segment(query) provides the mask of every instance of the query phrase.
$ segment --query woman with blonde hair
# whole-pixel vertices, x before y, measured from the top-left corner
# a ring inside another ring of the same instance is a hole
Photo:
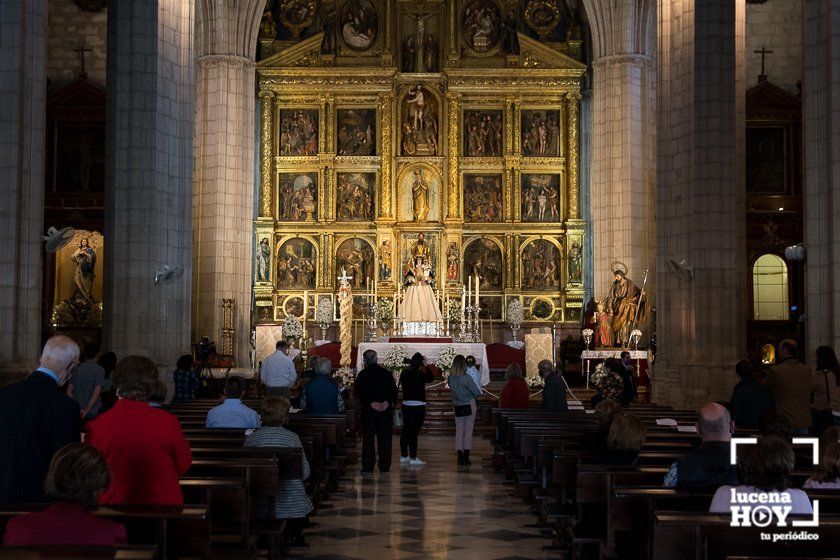
[[[840,443],[836,439],[825,445],[821,445],[820,449],[821,453],[821,458],[819,470],[816,474],[807,479],[802,488],[827,489],[840,489]]]
[[[506,383],[503,389],[500,402],[500,408],[505,409],[527,409],[529,405],[529,401],[530,395],[527,383],[523,378],[521,366],[517,363],[512,363],[507,368],[505,374]]]
[[[457,355],[454,359],[451,367],[448,382],[452,396],[455,418],[456,430],[455,445],[458,456],[458,466],[467,466],[471,464],[469,456],[472,444],[472,437],[477,407],[475,399],[481,395],[481,391],[467,374],[467,363],[464,355]]]

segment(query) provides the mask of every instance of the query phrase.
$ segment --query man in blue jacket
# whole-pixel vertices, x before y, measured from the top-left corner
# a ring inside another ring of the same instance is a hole
[[[344,409],[344,402],[337,386],[330,377],[332,366],[330,360],[322,357],[317,359],[314,366],[315,377],[305,385],[301,398],[301,408],[305,414],[318,415],[332,415],[342,413]]]

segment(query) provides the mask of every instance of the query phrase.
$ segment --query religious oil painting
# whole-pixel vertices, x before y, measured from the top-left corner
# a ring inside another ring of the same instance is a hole
[[[502,296],[480,296],[479,301],[480,312],[479,313],[479,318],[483,320],[502,320],[502,300],[503,300]]]
[[[476,223],[497,223],[503,221],[502,190],[502,174],[465,174],[463,182],[464,186],[464,208],[466,221]]]
[[[559,175],[553,174],[522,174],[521,179],[521,218],[523,222],[560,222],[559,185]]]
[[[336,205],[336,221],[345,222],[372,221],[374,217],[375,173],[349,173],[339,172],[336,177]]]
[[[404,73],[422,72],[427,73],[436,73],[440,71],[440,47],[439,36],[441,10],[434,5],[426,6],[421,3],[414,3],[409,10],[402,11],[400,25],[404,31],[400,42],[401,48],[400,70]]]
[[[401,154],[405,156],[435,156],[440,155],[439,139],[439,121],[440,113],[438,100],[425,85],[417,84],[411,84],[403,98],[400,124],[401,134]]]
[[[349,282],[354,290],[362,289],[366,287],[368,283],[373,286],[377,261],[373,247],[366,240],[359,238],[350,238],[340,243],[335,254],[335,265],[336,276],[340,275],[342,271],[346,271],[347,275],[353,277]],[[340,282],[336,281],[336,287]]]
[[[73,240],[56,253],[56,264],[54,294],[54,306],[51,321],[53,325],[64,327],[94,327],[101,326],[101,306],[103,290],[103,237],[101,233],[82,230],[76,230]]]
[[[340,35],[345,45],[353,51],[362,52],[366,51],[372,47],[376,41],[379,28],[379,22],[376,8],[370,0],[348,0],[342,6],[340,12]]]
[[[464,114],[463,130],[464,140],[464,155],[468,157],[501,157],[504,152],[504,134],[502,110],[466,110]]]
[[[523,156],[532,157],[559,157],[561,153],[561,133],[559,111],[555,110],[522,110],[521,115],[521,151]]]
[[[319,113],[317,109],[285,109],[280,111],[280,156],[314,156],[318,154],[319,146],[318,137],[319,127],[318,117]]]
[[[283,303],[282,308],[285,315],[290,315],[299,319],[302,320],[304,311],[303,298],[299,296],[288,296]]]
[[[549,241],[544,239],[538,239],[528,244],[522,251],[521,262],[522,288],[526,290],[557,290],[560,286],[560,276],[561,254],[557,247]]]
[[[318,175],[314,171],[304,173],[281,173],[278,200],[278,220],[283,221],[290,221],[294,222],[305,221],[314,221],[317,217]]]
[[[426,164],[415,164],[403,171],[400,176],[399,184],[400,202],[402,219],[406,221],[423,222],[434,222],[439,220],[441,179],[436,169]]]
[[[337,114],[337,139],[338,151],[337,156],[369,156],[376,155],[376,109],[338,109]]]
[[[484,237],[474,240],[467,246],[464,256],[464,272],[466,276],[479,277],[479,285],[482,290],[500,291],[503,287],[503,263],[501,249],[492,239]]]
[[[309,240],[301,238],[293,238],[284,242],[279,249],[277,257],[277,268],[276,285],[278,289],[309,289],[315,287],[316,279],[317,256],[314,246]]]
[[[786,177],[785,166],[786,162],[785,143],[785,129],[781,127],[747,127],[746,132],[746,188],[748,193],[759,194],[786,194]]]
[[[468,47],[478,53],[483,53],[491,50],[497,46],[501,38],[503,29],[501,13],[497,4],[491,0],[473,0],[466,3],[463,9],[462,15],[461,34]]]

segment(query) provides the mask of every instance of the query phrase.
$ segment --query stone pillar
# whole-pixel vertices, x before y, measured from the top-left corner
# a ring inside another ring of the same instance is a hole
[[[804,0],[803,5],[803,124],[804,182],[806,267],[807,335],[807,357],[813,361],[813,351],[820,345],[830,345],[836,349],[840,343],[840,244],[840,145],[840,112],[837,107],[840,96],[840,74],[836,70],[840,65],[840,0]]]
[[[596,297],[606,296],[613,280],[611,266],[615,260],[626,264],[630,277],[641,286],[645,271],[649,269],[648,291],[652,293],[652,281],[655,256],[655,120],[653,67],[651,57],[654,46],[651,28],[654,8],[652,0],[583,0],[592,29],[593,52],[590,189],[592,242],[594,267],[592,289]]]
[[[659,0],[658,23],[657,207],[657,325],[658,351],[653,378],[653,400],[678,406],[694,406],[728,396],[735,381],[734,365],[745,350],[746,292],[744,149],[744,0]],[[693,268],[693,279],[688,273],[670,269],[668,264],[684,260]]]
[[[128,354],[144,354],[163,365],[173,364],[179,355],[190,351],[190,318],[191,266],[190,235],[193,164],[194,87],[193,44],[194,15],[192,3],[175,0],[152,0],[148,2],[116,0],[109,3],[108,32],[108,129],[105,213],[104,332],[104,347],[122,357]],[[155,285],[155,272],[165,265],[184,266],[184,274],[177,279]]]
[[[195,164],[193,210],[193,261],[192,340],[207,336],[216,340],[220,351],[223,324],[222,299],[232,299],[236,302],[234,320],[235,338],[233,352],[239,367],[248,366],[251,322],[251,292],[254,263],[255,234],[253,230],[255,179],[254,161],[255,145],[254,131],[255,113],[255,57],[258,26],[264,4],[252,0],[232,3],[219,0],[199,0],[202,43],[199,50],[196,95]],[[262,194],[258,210],[260,217],[272,216],[273,166],[262,158],[261,172],[270,174],[261,178]],[[270,119],[272,108],[271,96],[263,96],[261,118]]]
[[[0,251],[0,359],[0,376],[6,373],[28,372],[39,356],[41,316],[42,253],[44,180],[45,93],[45,65],[47,5],[46,0],[0,0],[0,12],[2,16],[2,33],[0,37],[0,112],[0,190],[0,229],[3,241]]]

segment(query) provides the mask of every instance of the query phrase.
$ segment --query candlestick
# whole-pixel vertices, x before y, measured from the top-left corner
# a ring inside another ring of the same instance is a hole
[[[476,275],[475,284],[475,299],[474,303],[477,308],[479,305],[480,280],[480,276]]]

